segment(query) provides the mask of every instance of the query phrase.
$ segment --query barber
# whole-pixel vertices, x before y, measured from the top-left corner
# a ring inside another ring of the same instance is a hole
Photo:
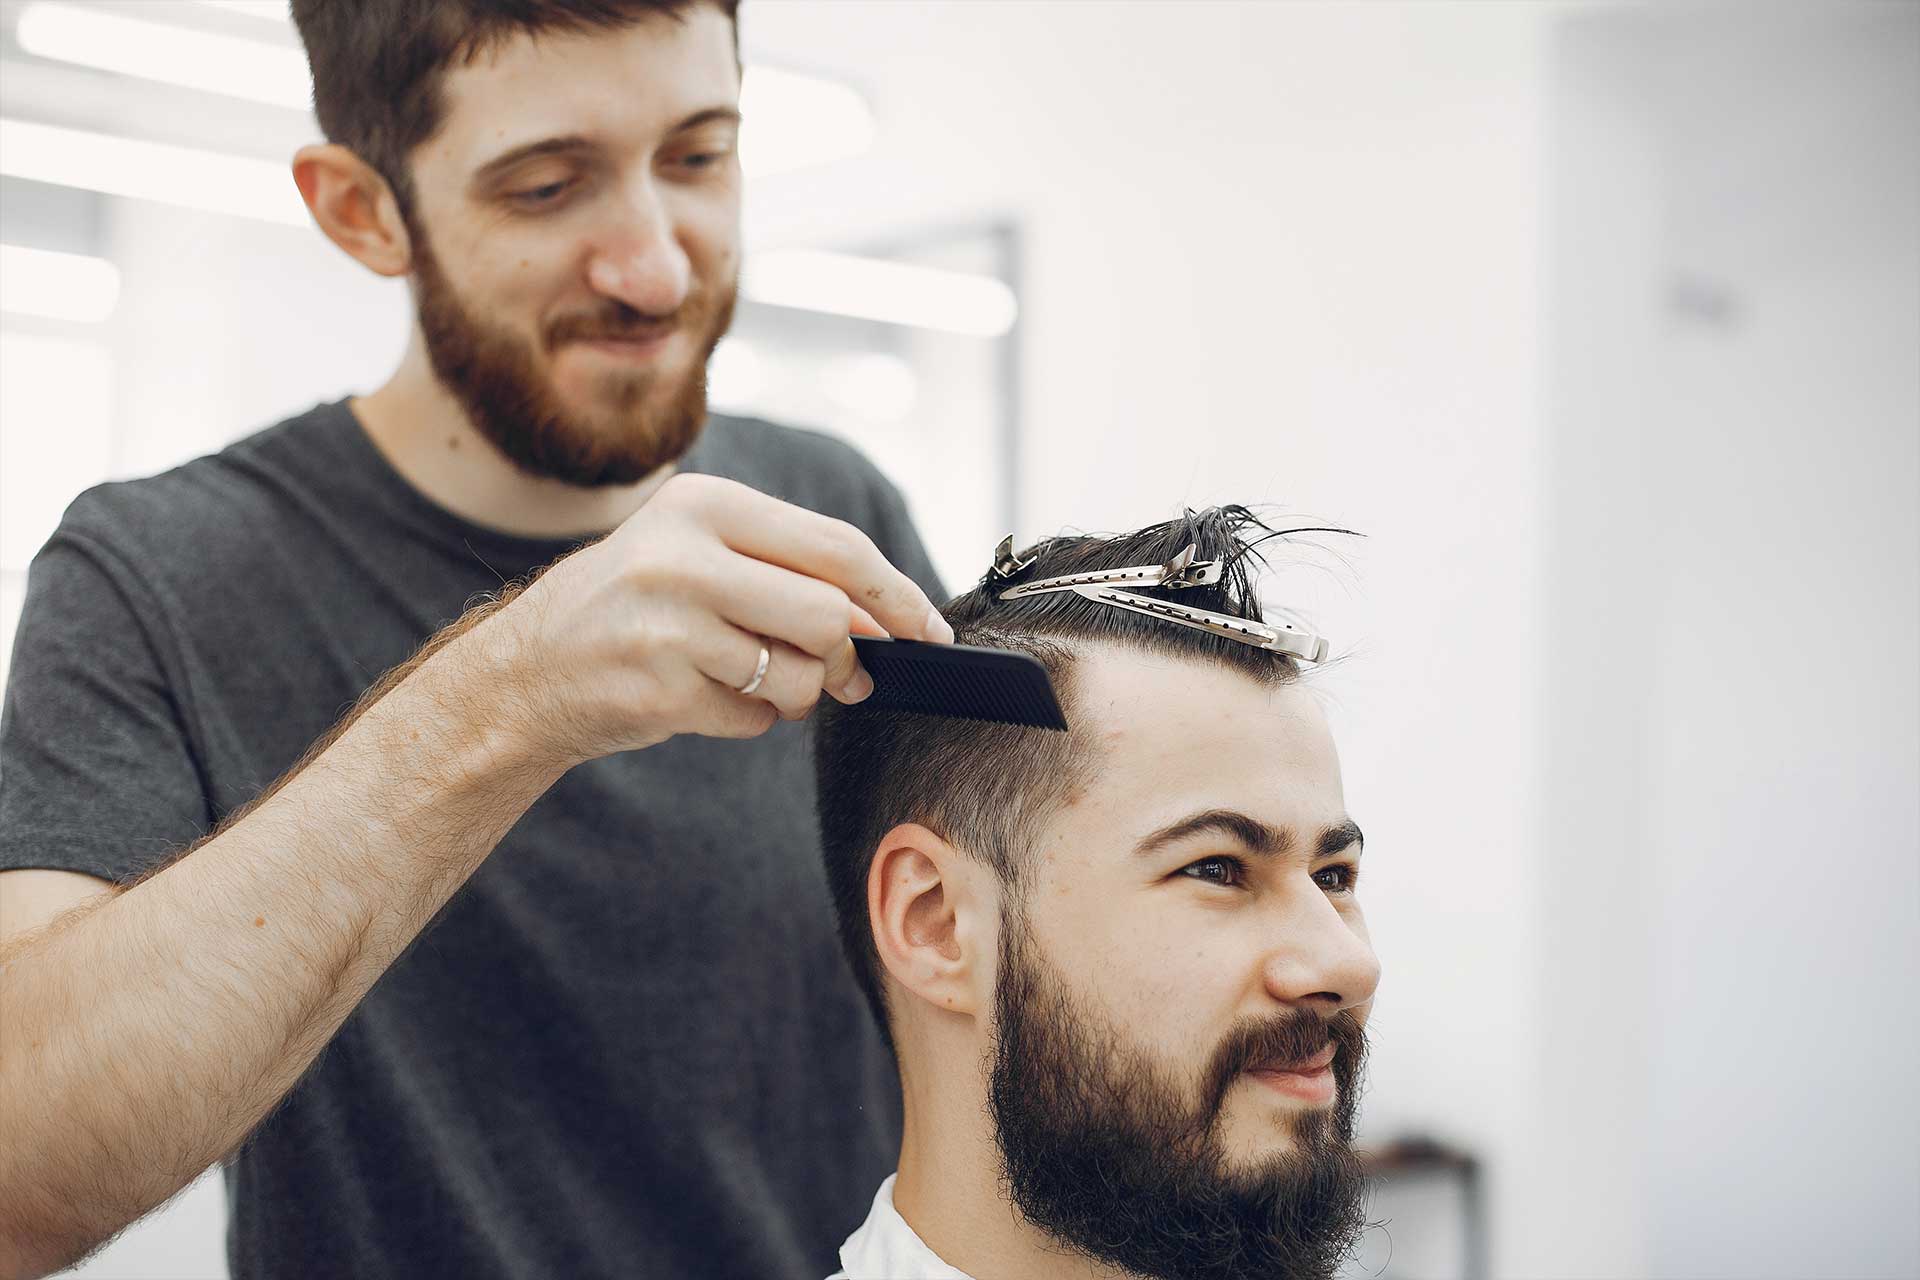
[[[857,632],[950,641],[930,601],[939,585],[896,490],[853,450],[824,436],[705,413],[704,363],[729,324],[740,257],[739,78],[733,0],[637,0],[624,4],[294,0],[327,143],[299,151],[292,172],[318,226],[362,266],[409,280],[417,318],[395,374],[371,395],[318,407],[172,472],[83,494],[32,566],[0,732],[0,1273],[32,1277],[69,1264],[224,1160],[235,1277],[819,1276],[899,1147],[892,1071],[842,963],[820,875],[802,720],[822,695],[855,702],[872,689],[850,643]]]

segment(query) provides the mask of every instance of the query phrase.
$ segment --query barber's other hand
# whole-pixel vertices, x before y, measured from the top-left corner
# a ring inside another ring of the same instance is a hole
[[[950,642],[954,635],[920,587],[886,560],[866,534],[853,525],[783,502],[731,481],[697,474],[670,477],[644,506],[610,535],[558,562],[468,639],[479,644],[478,664],[509,688],[494,690],[510,704],[519,731],[533,730],[536,748],[566,764],[654,744],[680,733],[736,738],[757,736],[780,719],[804,719],[824,691],[847,703],[872,691],[850,640],[857,633]],[[763,643],[771,654],[768,669],[751,697],[736,691],[753,678]]]

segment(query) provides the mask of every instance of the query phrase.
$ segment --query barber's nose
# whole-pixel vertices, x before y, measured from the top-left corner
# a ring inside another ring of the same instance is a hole
[[[691,263],[675,234],[674,221],[655,190],[649,187],[636,191],[626,203],[621,224],[609,230],[595,250],[588,266],[588,282],[594,290],[649,315],[665,315],[677,309],[686,299],[691,286]]]
[[[1365,1004],[1373,998],[1380,980],[1380,963],[1362,928],[1322,895],[1275,921],[1272,945],[1264,961],[1263,976],[1269,995],[1297,1008],[1315,1008],[1324,1015]]]

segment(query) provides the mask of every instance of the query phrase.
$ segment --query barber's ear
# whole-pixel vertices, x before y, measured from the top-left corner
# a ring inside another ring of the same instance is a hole
[[[936,1009],[963,1015],[980,1014],[983,1001],[979,985],[991,968],[982,964],[982,950],[992,945],[990,920],[998,920],[993,904],[983,900],[981,891],[983,867],[922,825],[902,823],[881,839],[870,869],[867,887],[870,924],[882,965],[898,984]]]
[[[392,190],[381,175],[349,149],[335,144],[314,144],[297,150],[292,167],[294,179],[317,224],[338,246],[378,274],[391,277],[405,274],[411,266],[410,241]]]

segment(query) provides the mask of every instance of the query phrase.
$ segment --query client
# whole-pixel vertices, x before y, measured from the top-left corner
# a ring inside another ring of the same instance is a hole
[[[1365,1228],[1365,1181],[1351,1143],[1365,1051],[1363,1026],[1380,974],[1356,896],[1362,834],[1346,812],[1336,754],[1323,712],[1299,676],[1326,646],[1288,624],[1264,620],[1250,581],[1262,524],[1245,508],[1227,506],[1118,537],[1054,537],[1015,558],[1007,543],[983,582],[944,607],[958,643],[1023,650],[1047,667],[1072,729],[1061,732],[852,707],[822,706],[814,744],[826,868],[845,952],[900,1066],[905,1124],[898,1170],[881,1184],[865,1224],[842,1246],[840,1278],[1165,1277],[1330,1278]]]

